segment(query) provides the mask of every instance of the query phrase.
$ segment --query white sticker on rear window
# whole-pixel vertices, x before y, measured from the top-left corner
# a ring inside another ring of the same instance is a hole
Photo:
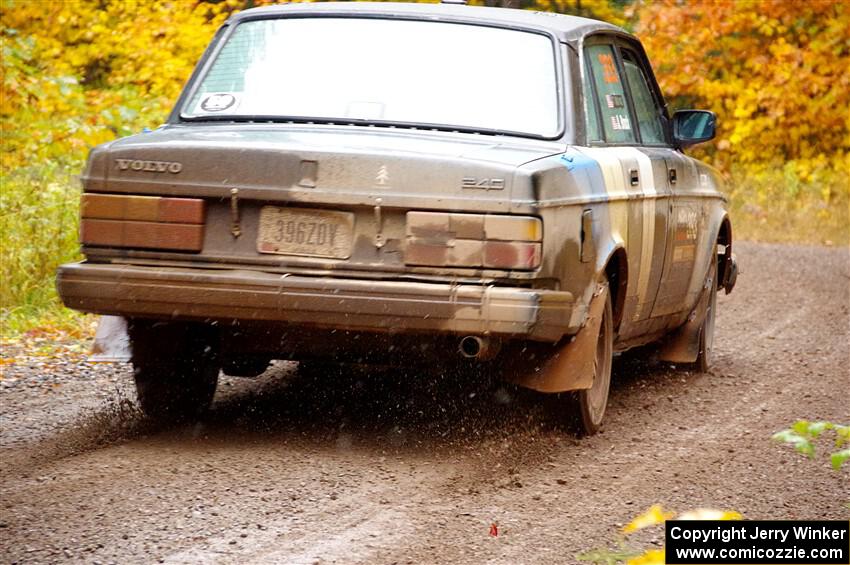
[[[610,117],[611,122],[611,126],[613,130],[629,130],[631,129],[629,117],[619,114]]]
[[[199,112],[221,112],[237,105],[238,98],[233,93],[214,93],[206,96],[202,99],[199,105]]]
[[[624,107],[624,100],[622,95],[616,94],[606,94],[606,103],[607,107],[611,109]]]

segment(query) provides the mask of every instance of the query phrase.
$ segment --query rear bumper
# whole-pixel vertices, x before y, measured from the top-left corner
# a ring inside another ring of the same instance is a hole
[[[261,321],[278,321],[314,327],[385,332],[397,331],[484,334],[555,342],[573,329],[569,327],[574,305],[573,296],[568,292],[462,284],[364,280],[284,275],[250,271],[171,268],[103,264],[75,263],[60,266],[57,277],[57,288],[65,306],[86,312],[132,317]]]

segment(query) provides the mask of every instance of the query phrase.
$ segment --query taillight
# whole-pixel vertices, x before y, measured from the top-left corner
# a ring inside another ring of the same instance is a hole
[[[539,218],[523,216],[488,215],[423,212],[408,212],[406,216],[406,240],[405,263],[409,265],[471,267],[529,270],[538,267],[541,261],[542,223]]]
[[[85,193],[82,198],[80,235],[82,244],[94,246],[125,247],[188,251],[198,251],[202,250],[205,207],[202,199]]]

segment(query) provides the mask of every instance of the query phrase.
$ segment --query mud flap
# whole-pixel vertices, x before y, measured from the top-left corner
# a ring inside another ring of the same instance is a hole
[[[609,290],[606,284],[592,297],[586,322],[576,335],[563,342],[549,347],[549,352],[543,355],[543,361],[532,360],[519,356],[504,374],[508,376],[508,380],[518,385],[541,392],[552,393],[591,388],[593,384],[594,368],[598,339],[605,306]]]
[[[700,350],[700,333],[702,324],[706,316],[712,290],[712,285],[707,282],[699,301],[685,323],[675,332],[668,337],[662,344],[659,350],[659,360],[674,363],[692,363],[696,361]]]
[[[101,316],[97,328],[90,358],[93,362],[128,362],[131,358],[131,347],[125,318],[118,316]]]

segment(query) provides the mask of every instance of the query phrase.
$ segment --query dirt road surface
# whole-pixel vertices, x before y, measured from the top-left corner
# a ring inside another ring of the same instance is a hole
[[[769,437],[799,418],[850,421],[850,253],[845,249],[742,244],[736,248],[743,271],[734,294],[720,297],[716,361],[710,374],[697,374],[627,354],[616,361],[612,397],[604,433],[581,441],[547,426],[536,398],[501,385],[458,383],[449,376],[435,383],[414,370],[340,374],[320,383],[296,375],[293,364],[279,363],[258,380],[224,379],[210,414],[198,425],[160,430],[139,416],[131,401],[129,367],[90,363],[72,358],[27,357],[9,346],[0,383],[0,558],[3,562],[174,563],[576,563],[579,552],[611,545],[619,528],[654,502],[679,511],[701,507],[736,509],[752,519],[850,518],[850,470],[830,471],[822,443],[820,457],[809,461]],[[654,528],[638,535],[636,546],[660,545],[664,531]],[[498,523],[498,536],[488,535],[492,523]]]

